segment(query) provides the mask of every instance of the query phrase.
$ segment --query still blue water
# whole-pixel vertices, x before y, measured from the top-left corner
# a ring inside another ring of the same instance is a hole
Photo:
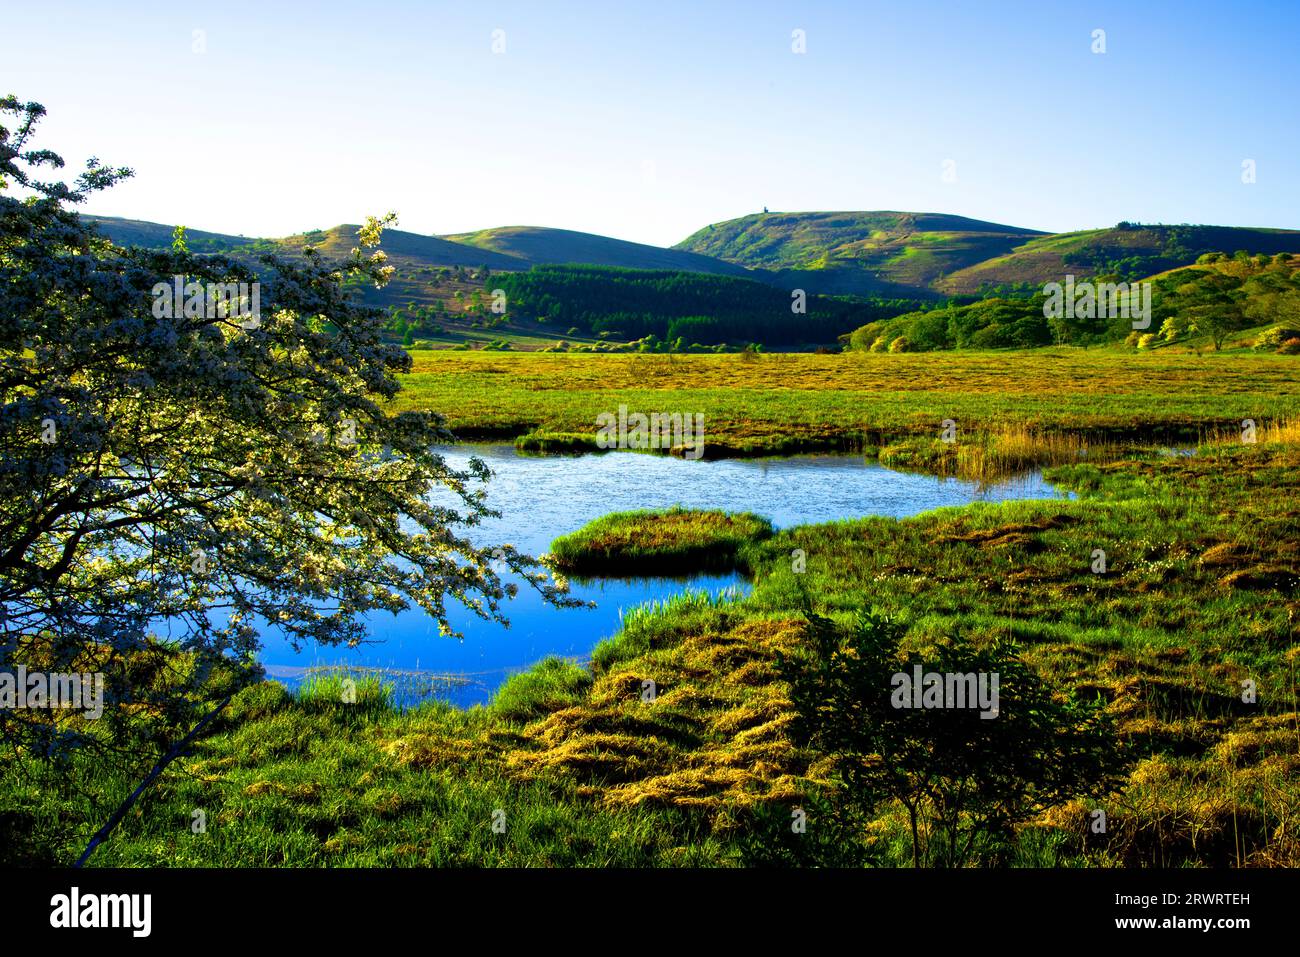
[[[800,456],[776,459],[693,461],[666,456],[623,452],[574,456],[520,456],[511,445],[460,446],[444,453],[450,465],[462,468],[472,454],[486,461],[493,471],[487,502],[503,516],[485,521],[471,537],[482,544],[510,543],[534,556],[547,551],[552,540],[610,512],[642,508],[684,507],[759,512],[780,528],[867,515],[906,517],[934,508],[980,501],[1060,497],[1036,472],[985,488],[969,481],[897,472],[855,456]],[[293,686],[306,666],[337,665],[465,676],[467,683],[439,691],[438,696],[462,706],[485,702],[506,677],[552,654],[584,660],[599,641],[619,630],[620,611],[687,589],[749,588],[740,575],[698,575],[687,580],[653,579],[572,581],[573,596],[597,602],[596,609],[559,609],[546,605],[530,587],[522,586],[518,597],[505,606],[510,628],[481,620],[460,606],[449,605],[451,624],[465,635],[463,642],[439,636],[437,628],[418,607],[396,615],[385,612],[367,616],[373,643],[357,648],[313,648],[296,654],[284,639],[268,633],[262,660],[271,676]]]

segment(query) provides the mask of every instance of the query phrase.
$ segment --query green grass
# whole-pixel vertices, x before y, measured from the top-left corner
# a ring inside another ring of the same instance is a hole
[[[774,534],[770,521],[752,513],[731,513],[674,508],[666,511],[633,511],[608,514],[552,542],[551,552],[559,569],[578,574],[628,575],[657,573],[671,575],[686,575],[701,571],[731,570],[743,564],[742,549]]]
[[[820,450],[859,450],[908,438],[937,439],[946,418],[957,423],[959,441],[1003,429],[1020,428],[1043,433],[1073,433],[1093,440],[1197,443],[1205,434],[1238,425],[1246,417],[1260,424],[1300,414],[1300,382],[1293,357],[1262,354],[1195,355],[1179,352],[1053,348],[1023,352],[981,352],[933,354],[800,354],[679,356],[443,353],[418,353],[394,409],[433,409],[447,416],[449,426],[464,438],[514,438],[531,433],[596,437],[597,416],[626,404],[631,412],[703,413],[706,457],[775,454]]]
[[[493,708],[463,712],[435,704],[407,712],[344,704],[331,694],[293,697],[271,682],[241,693],[217,733],[202,744],[194,757],[173,765],[92,859],[93,866],[556,866],[704,865],[723,863],[723,844],[673,808],[617,809],[601,815],[589,815],[577,784],[552,773],[523,778],[492,759],[491,741],[509,737],[513,721],[559,702],[548,690],[549,665],[506,684]],[[6,860],[67,865],[112,807],[136,785],[137,777],[96,761],[82,761],[72,777],[55,769],[39,769],[36,777],[5,782]],[[202,812],[205,830],[195,833],[195,812]],[[578,689],[584,680],[570,671]],[[45,839],[34,846],[33,832]]]
[[[515,440],[516,449],[525,453],[581,453],[602,451],[594,434],[552,432],[536,430],[520,437]]]
[[[527,671],[511,676],[495,694],[492,704],[493,710],[508,721],[523,721],[541,717],[552,711],[580,703],[592,680],[590,672],[576,663],[556,657],[548,657]]]

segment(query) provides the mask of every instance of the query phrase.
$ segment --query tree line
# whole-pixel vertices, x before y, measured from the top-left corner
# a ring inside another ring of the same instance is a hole
[[[1085,346],[1125,343],[1144,348],[1196,338],[1207,339],[1216,350],[1234,333],[1262,326],[1277,327],[1259,339],[1278,344],[1300,334],[1300,265],[1287,253],[1253,255],[1240,250],[1235,254],[1205,253],[1191,266],[1151,278],[1152,315],[1150,324],[1137,329],[1131,316],[1097,308],[1061,315],[1046,315],[1047,296],[1042,290],[1025,297],[994,297],[967,304],[950,303],[942,308],[915,311],[866,323],[842,338],[850,349],[893,352],[962,349],[1025,348],[1057,344]],[[1094,284],[1123,281],[1119,275],[1094,276]]]
[[[494,283],[506,293],[511,317],[529,319],[579,334],[632,340],[652,335],[660,339],[710,345],[737,341],[786,346],[832,342],[860,324],[917,310],[924,305],[923,301],[902,299],[862,299],[808,295],[742,278],[669,270],[645,270],[583,265],[538,265],[526,272],[496,275]]]

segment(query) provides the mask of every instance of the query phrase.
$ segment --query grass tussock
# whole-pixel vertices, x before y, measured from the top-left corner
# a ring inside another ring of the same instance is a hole
[[[521,452],[543,454],[576,454],[603,451],[597,443],[595,435],[567,432],[532,431],[515,439],[515,448]]]
[[[753,514],[694,510],[679,507],[663,511],[648,510],[614,513],[602,517],[552,543],[551,552],[557,566],[565,572],[608,575],[661,573],[683,575],[706,570],[730,570],[742,563],[742,553],[746,546],[772,536],[773,528],[769,520]]]

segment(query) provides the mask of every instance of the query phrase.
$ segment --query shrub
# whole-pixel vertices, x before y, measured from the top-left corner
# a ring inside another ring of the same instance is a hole
[[[1171,343],[1184,336],[1188,332],[1189,322],[1181,316],[1170,316],[1164,320],[1159,332],[1159,336]]]
[[[1149,350],[1155,347],[1159,337],[1155,334],[1148,333],[1140,336],[1137,343],[1137,347],[1142,350]]]
[[[856,329],[849,337],[849,345],[852,350],[869,351],[880,336],[881,322],[872,322]]]
[[[1281,344],[1277,350],[1277,354],[1290,355],[1300,354],[1300,337],[1292,337]]]
[[[845,820],[862,820],[898,801],[910,820],[913,865],[962,866],[973,861],[1006,862],[1012,851],[1016,828],[1044,810],[1086,795],[1103,796],[1117,789],[1130,763],[1102,702],[1085,703],[1073,697],[1061,699],[1023,659],[1017,645],[1003,641],[977,646],[958,638],[915,649],[903,646],[904,627],[887,618],[862,612],[848,628],[816,614],[805,604],[809,640],[800,656],[779,660],[797,716],[792,729],[796,739],[829,757],[838,787],[832,799]],[[899,706],[900,676],[910,676],[921,663],[927,674],[999,676],[998,693],[990,714],[968,706]]]
[[[899,353],[912,351],[911,343],[907,336],[899,336],[889,343],[888,350],[891,353]]]
[[[948,318],[942,311],[916,314],[907,327],[907,335],[911,348],[915,351],[933,351],[951,348],[953,344],[948,332],[949,326]]]
[[[1253,346],[1259,350],[1276,350],[1289,340],[1300,338],[1300,330],[1278,325],[1269,328],[1260,333]]]

